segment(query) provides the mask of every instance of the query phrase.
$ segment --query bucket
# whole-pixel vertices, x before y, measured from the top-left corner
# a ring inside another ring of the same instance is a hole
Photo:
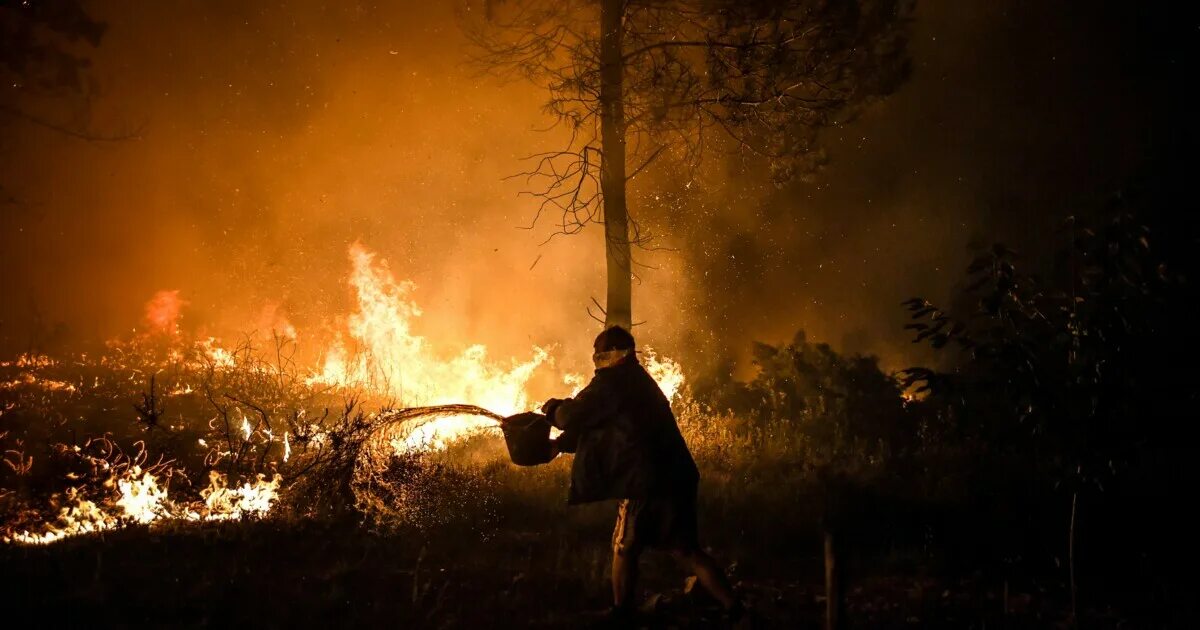
[[[532,466],[547,463],[554,458],[549,437],[551,425],[546,416],[533,412],[529,412],[507,417],[501,421],[501,426],[512,463],[521,466]]]

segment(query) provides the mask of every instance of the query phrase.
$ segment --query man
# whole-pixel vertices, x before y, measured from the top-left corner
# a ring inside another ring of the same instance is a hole
[[[596,369],[592,381],[573,399],[547,401],[541,409],[562,432],[555,444],[557,451],[574,453],[569,505],[612,499],[619,500],[618,515],[613,537],[612,585],[614,618],[632,618],[639,556],[646,547],[667,550],[683,568],[694,576],[734,618],[742,617],[742,606],[719,567],[698,543],[696,506],[698,470],[677,425],[668,400],[636,358],[634,337],[621,327],[611,327],[595,339],[593,359]]]

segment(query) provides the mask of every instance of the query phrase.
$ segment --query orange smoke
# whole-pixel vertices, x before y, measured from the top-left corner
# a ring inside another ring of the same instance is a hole
[[[289,320],[283,306],[275,302],[267,302],[261,309],[257,319],[256,330],[261,335],[269,337],[275,335],[285,338],[297,339],[297,329]]]
[[[151,331],[169,334],[179,334],[178,326],[182,310],[186,303],[180,296],[180,290],[159,290],[144,306],[144,318]]]

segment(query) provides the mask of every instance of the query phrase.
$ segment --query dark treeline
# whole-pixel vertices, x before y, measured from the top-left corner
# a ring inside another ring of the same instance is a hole
[[[1017,252],[1000,243],[980,246],[950,304],[940,306],[917,296],[905,304],[914,342],[938,348],[943,368],[913,367],[889,378],[872,357],[840,356],[826,345],[809,342],[801,331],[790,345],[757,347],[758,376],[747,384],[696,383],[696,395],[710,405],[732,409],[747,423],[784,419],[808,439],[802,463],[825,496],[822,520],[827,532],[838,530],[840,552],[860,565],[898,549],[917,550],[950,571],[978,571],[1003,584],[1032,581],[1060,596],[1071,608],[1115,606],[1140,618],[1171,624],[1186,619],[1187,570],[1194,547],[1194,529],[1187,498],[1196,481],[1194,415],[1197,381],[1196,219],[1179,209],[1186,185],[1185,161],[1154,164],[1104,205],[1064,216],[1057,233],[1044,235],[1044,251]]]

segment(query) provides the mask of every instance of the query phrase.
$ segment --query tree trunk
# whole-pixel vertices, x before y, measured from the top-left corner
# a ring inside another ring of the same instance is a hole
[[[840,568],[838,563],[836,542],[832,528],[827,526],[824,533],[825,588],[826,600],[825,630],[839,630],[842,626],[841,607],[842,601]]]
[[[1077,591],[1075,565],[1075,544],[1078,490],[1072,494],[1072,502],[1068,541],[1069,582],[1070,594],[1071,618],[1071,627],[1078,628],[1077,603]]]
[[[834,471],[825,470],[818,472],[818,478],[824,490],[822,519],[825,574],[825,591],[826,599],[825,630],[839,630],[845,626],[845,565],[844,542],[842,535],[847,514],[848,485],[843,477]]]
[[[603,201],[607,271],[606,327],[621,326],[628,330],[632,328],[631,299],[631,257],[626,200],[625,149],[625,124],[623,106],[623,62],[622,58],[623,12],[624,0],[601,0],[601,84],[599,97],[602,141],[601,186]]]

